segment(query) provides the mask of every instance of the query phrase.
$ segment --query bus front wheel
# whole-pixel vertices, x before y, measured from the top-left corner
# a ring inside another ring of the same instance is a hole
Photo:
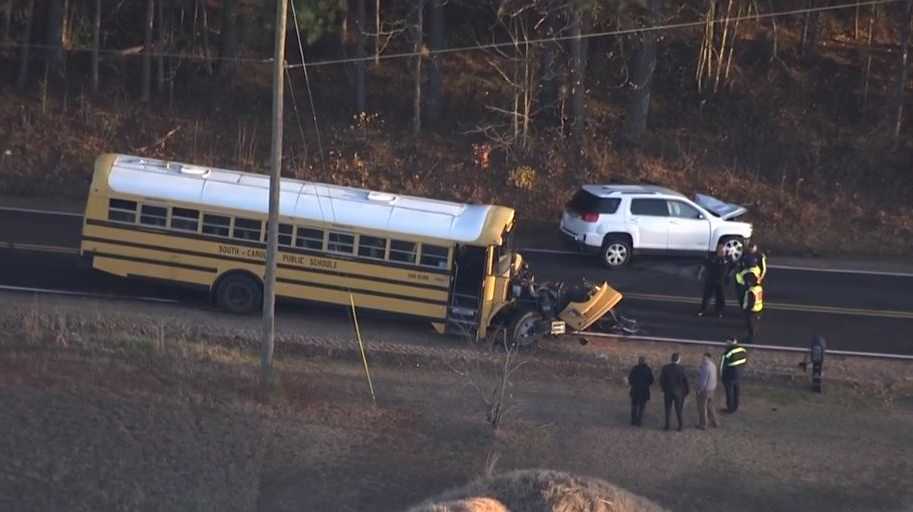
[[[542,315],[533,311],[527,311],[516,316],[508,327],[509,342],[514,348],[521,349],[528,349],[534,347],[541,335],[540,329],[543,319]]]
[[[255,312],[262,304],[262,290],[259,282],[252,276],[241,273],[235,273],[224,277],[218,283],[215,296],[218,306],[232,313],[239,314],[246,314]]]

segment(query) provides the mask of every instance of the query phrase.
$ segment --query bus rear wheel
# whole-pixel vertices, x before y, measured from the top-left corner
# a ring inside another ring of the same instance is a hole
[[[215,295],[217,305],[226,311],[237,314],[246,314],[255,312],[262,304],[262,290],[259,282],[252,276],[245,274],[238,273],[226,276],[220,280],[217,286]]]

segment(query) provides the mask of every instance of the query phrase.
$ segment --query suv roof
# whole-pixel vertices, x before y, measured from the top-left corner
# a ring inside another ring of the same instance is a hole
[[[679,197],[685,197],[683,194],[664,187],[652,185],[634,185],[612,184],[604,185],[584,185],[582,188],[588,192],[599,197],[618,197],[622,195],[671,195]]]

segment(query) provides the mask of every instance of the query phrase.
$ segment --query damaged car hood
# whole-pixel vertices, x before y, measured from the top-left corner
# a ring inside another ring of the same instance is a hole
[[[728,220],[736,218],[746,213],[747,209],[742,206],[724,202],[714,197],[702,194],[695,194],[695,202],[712,213],[718,216],[724,220]]]

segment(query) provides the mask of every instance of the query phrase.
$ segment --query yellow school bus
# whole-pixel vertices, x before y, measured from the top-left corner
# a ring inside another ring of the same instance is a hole
[[[605,284],[564,305],[536,299],[518,281],[525,266],[521,256],[511,251],[507,242],[514,228],[515,210],[502,206],[458,203],[291,179],[281,179],[276,294],[282,297],[342,305],[381,311],[429,321],[438,332],[485,337],[492,326],[505,326],[515,342],[526,346],[542,336],[561,332],[568,326],[578,331],[587,328],[620,301],[622,295]],[[104,154],[97,158],[85,212],[80,252],[95,269],[119,276],[151,279],[206,288],[215,304],[232,313],[251,313],[261,308],[265,256],[269,179],[263,175],[121,154]]]

